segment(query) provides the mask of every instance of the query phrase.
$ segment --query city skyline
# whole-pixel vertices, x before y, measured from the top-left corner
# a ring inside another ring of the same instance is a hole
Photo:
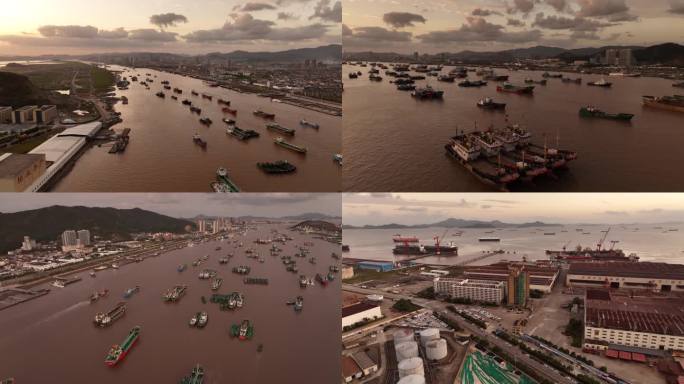
[[[512,223],[523,223],[537,221],[562,224],[612,224],[681,222],[684,215],[684,196],[672,193],[659,194],[649,193],[636,195],[624,194],[592,193],[583,194],[567,193],[541,194],[521,193],[500,197],[485,193],[454,194],[449,193],[360,193],[343,195],[343,224],[348,225],[381,225],[393,223],[407,225],[428,224],[451,218],[469,220],[492,221],[496,220]]]
[[[233,217],[250,216],[275,218],[287,216],[294,216],[307,213],[318,213],[336,217],[341,215],[340,196],[335,194],[283,193],[265,193],[222,195],[206,193],[128,193],[124,194],[102,193],[38,194],[29,196],[17,194],[7,193],[4,199],[0,200],[0,214],[37,209],[56,205],[67,206],[106,207],[121,209],[139,208],[177,218],[192,218],[200,215]],[[265,200],[271,204],[263,204]]]
[[[653,2],[638,0],[515,0],[462,1],[456,4],[445,1],[432,2],[428,5],[407,0],[352,0],[344,7],[343,39],[345,52],[367,51],[389,51],[407,54],[415,52],[424,53],[458,52],[463,50],[482,51],[496,51],[540,45],[568,48],[592,47],[610,45],[635,45],[646,46],[669,42],[678,42],[684,40],[684,3],[680,0],[660,0]]]
[[[37,0],[7,3],[3,9],[5,20],[0,27],[0,47],[5,55],[29,56],[46,55],[67,55],[141,51],[192,54],[241,50],[254,51],[275,51],[296,48],[313,47],[340,42],[341,1],[330,0],[227,1],[200,0],[191,4],[161,0],[153,3],[124,0],[116,2],[73,0],[47,3]]]

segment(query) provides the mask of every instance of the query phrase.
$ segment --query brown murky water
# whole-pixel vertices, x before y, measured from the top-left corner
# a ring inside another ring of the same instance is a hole
[[[475,121],[480,129],[485,129],[491,124],[502,128],[507,112],[510,121],[523,124],[533,135],[533,142],[543,144],[543,134],[547,137],[550,145],[555,146],[558,135],[560,147],[577,151],[578,159],[570,163],[569,170],[559,180],[543,179],[532,185],[517,186],[518,190],[583,192],[676,191],[684,190],[684,177],[676,166],[684,162],[683,142],[684,114],[642,107],[641,95],[671,95],[678,92],[669,80],[654,78],[631,78],[605,77],[614,84],[610,89],[587,86],[586,82],[601,79],[596,75],[563,74],[570,78],[583,77],[583,85],[563,83],[558,79],[549,79],[546,86],[536,85],[533,97],[498,93],[495,81],[482,88],[463,88],[454,83],[439,82],[434,78],[416,81],[417,86],[431,85],[445,91],[444,101],[420,101],[411,97],[410,92],[398,91],[382,70],[383,82],[368,81],[368,67],[344,65],[343,78],[345,82],[343,142],[345,160],[343,182],[345,191],[489,191],[488,187],[477,180],[459,164],[445,155],[444,146],[457,129],[473,130]],[[635,113],[631,123],[597,119],[583,119],[578,116],[579,108],[591,104],[610,113]],[[497,68],[495,73],[509,75],[512,83],[521,85],[526,77],[542,80],[542,72],[521,71],[515,72]],[[507,103],[506,113],[477,108],[476,101],[490,95],[495,101]],[[363,71],[363,76],[350,81],[347,74],[352,71]],[[470,80],[479,78],[473,72],[469,72]],[[445,67],[441,73],[447,73],[452,67]]]
[[[334,383],[339,381],[340,329],[340,286],[338,278],[326,287],[318,285],[300,289],[297,274],[287,272],[279,257],[271,257],[267,251],[270,246],[251,243],[258,237],[267,238],[273,225],[261,225],[259,231],[250,231],[243,240],[246,247],[233,249],[234,245],[228,242],[211,242],[171,252],[114,270],[100,271],[95,279],[81,272],[82,281],[61,289],[53,287],[48,295],[0,312],[0,378],[15,377],[18,383],[144,383],[176,383],[199,362],[206,370],[206,383]],[[281,246],[285,255],[292,255],[304,241],[312,241],[311,254],[318,258],[317,264],[313,265],[301,258],[296,258],[300,273],[312,277],[318,272],[324,273],[335,260],[330,257],[332,251],[339,253],[339,246],[307,236],[291,233],[295,240]],[[224,281],[218,293],[240,291],[245,294],[244,308],[234,311],[220,311],[216,304],[202,304],[200,297],[211,296],[210,281],[198,279],[197,273],[204,268],[216,269]],[[106,311],[120,301],[125,290],[136,285],[141,285],[141,291],[129,299],[127,314],[107,329],[93,327],[92,319],[95,312]],[[129,330],[136,325],[142,326],[141,338],[124,360],[114,368],[106,367],[103,361],[111,345],[123,341]],[[255,336],[248,342],[229,337],[228,330],[231,323],[238,323],[243,319],[250,319],[255,326]],[[249,265],[253,268],[249,276],[270,278],[269,286],[243,285],[242,276],[230,272],[236,265]],[[188,284],[187,294],[176,304],[165,304],[160,296],[175,284]],[[190,328],[187,321],[200,309],[209,313],[209,324],[203,329]],[[284,303],[301,294],[304,298],[304,310],[299,314]],[[263,264],[246,257],[244,250],[249,247],[256,248],[266,260]],[[110,289],[109,296],[92,304],[87,299],[92,291]],[[210,253],[210,259],[198,267],[191,267],[191,261]],[[218,259],[228,253],[236,254],[227,265],[218,265]],[[188,263],[188,269],[180,274],[176,269],[180,263]],[[256,352],[260,342],[264,347],[261,353]],[[286,225],[276,225],[283,231]]]
[[[132,84],[128,90],[116,91],[117,95],[129,97],[129,105],[117,104],[114,109],[122,113],[123,122],[115,126],[116,130],[131,128],[130,143],[123,154],[108,154],[109,146],[93,147],[81,156],[71,171],[52,190],[60,192],[204,192],[211,191],[209,183],[215,179],[216,168],[223,166],[228,169],[232,179],[245,192],[335,192],[341,189],[341,168],[333,160],[333,154],[341,152],[341,118],[277,102],[251,94],[243,94],[221,88],[212,88],[200,80],[142,68],[127,72],[123,75],[142,74],[138,81],[144,80],[148,72],[154,81],[148,90],[138,83]],[[279,160],[287,160],[298,167],[296,173],[284,175],[267,175],[257,168],[256,162],[271,162]],[[235,119],[240,128],[253,129],[260,133],[260,137],[243,142],[225,133],[227,126],[221,119],[225,117]],[[296,130],[295,137],[290,137],[265,128],[267,121],[252,114],[257,109],[276,114],[275,122]],[[302,155],[275,145],[273,140],[279,136],[308,149],[307,155]],[[199,123],[200,116],[189,111],[189,107],[180,103],[187,98],[202,110],[202,116],[214,120],[210,128]],[[177,87],[183,90],[177,101],[171,99],[172,90],[164,90],[166,98],[155,97],[155,93],[163,89],[162,80],[168,80],[172,88]],[[232,109],[238,109],[237,117],[222,113],[218,98],[230,100]],[[191,140],[196,131],[209,143],[204,151]],[[299,126],[301,118],[320,124],[320,130]],[[212,101],[201,98],[202,92],[214,96]],[[193,88],[201,96],[191,96]]]

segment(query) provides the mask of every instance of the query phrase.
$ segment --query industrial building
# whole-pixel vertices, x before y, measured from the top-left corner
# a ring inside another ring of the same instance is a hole
[[[374,270],[380,272],[385,272],[390,271],[394,268],[394,264],[390,261],[386,262],[380,261],[361,261],[356,264],[357,268],[361,269]]]
[[[363,351],[358,352],[353,354],[352,358],[354,361],[362,371],[364,376],[368,376],[378,371],[378,365],[369,357],[367,353]]]
[[[0,124],[8,124],[12,123],[12,108],[8,106],[0,106]]]
[[[522,266],[514,266],[509,272],[507,281],[506,304],[509,306],[526,307],[529,298],[530,282],[529,272]]]
[[[348,383],[363,376],[363,372],[357,364],[351,357],[343,355],[341,359],[342,375],[344,382]]]
[[[37,123],[50,123],[54,121],[57,117],[57,109],[55,105],[44,105],[34,110],[34,121]]]
[[[16,109],[12,111],[12,124],[16,124],[36,123],[35,116],[35,110],[39,107],[35,106],[24,106],[20,108]]]
[[[504,283],[499,281],[468,279],[463,279],[439,277],[434,279],[433,284],[435,293],[447,295],[452,298],[461,298],[479,302],[502,303],[504,296]]]
[[[566,278],[566,285],[570,287],[608,287],[614,289],[624,288],[629,289],[640,289],[665,292],[672,291],[684,291],[684,265],[652,262],[611,262],[607,263],[572,263],[569,267]]]
[[[353,276],[354,278],[354,270],[352,266],[347,265],[343,265],[341,269],[341,277],[343,280],[352,278]]]
[[[529,281],[529,289],[536,290],[546,293],[550,293],[557,279],[559,272],[557,268],[546,266],[539,263],[534,264],[528,263],[520,263],[503,261],[491,265],[467,267],[464,272],[465,277],[471,279],[507,282],[512,269],[517,267],[521,267],[528,273]]]
[[[19,154],[5,153],[0,155],[0,192],[23,192],[39,178],[45,173],[47,165],[45,155],[41,154]]]
[[[370,320],[382,318],[381,307],[375,304],[360,302],[348,306],[342,307],[342,328],[353,325],[368,319]]]
[[[590,289],[585,293],[584,337],[583,346],[588,349],[601,350],[616,350],[621,346],[651,350],[671,350],[684,351],[684,299],[680,298],[653,296],[635,296],[607,290]]]

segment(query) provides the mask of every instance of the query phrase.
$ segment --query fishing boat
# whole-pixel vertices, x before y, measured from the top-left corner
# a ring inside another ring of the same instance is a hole
[[[199,121],[202,124],[208,126],[210,126],[213,122],[210,118],[204,117],[205,118],[200,118]]]
[[[214,278],[211,283],[211,289],[215,291],[219,289],[222,284],[223,280],[222,278]]]
[[[216,172],[216,177],[218,182],[224,184],[228,190],[227,192],[240,192],[239,188],[230,178],[228,174],[228,170],[224,167],[219,167]]]
[[[599,79],[601,80],[589,82],[586,84],[590,86],[605,87],[611,87],[612,83],[611,82],[607,82],[604,78]]]
[[[271,113],[268,113],[261,110],[255,110],[253,113],[255,116],[260,117],[267,119],[271,119],[275,118],[275,114]]]
[[[231,102],[232,101],[221,99],[223,98],[219,98],[218,100],[217,98],[217,103],[220,104],[227,105],[225,106],[230,106]]]
[[[193,142],[199,146],[203,148],[206,148],[207,146],[207,142],[201,138],[201,136],[197,133],[193,135]]]
[[[160,91],[161,92],[159,92],[155,94],[156,96],[161,98],[165,98],[166,94],[165,96],[165,93]]]
[[[257,163],[257,165],[260,169],[266,173],[272,174],[276,174],[289,173],[294,172],[297,168],[286,160],[281,160],[274,162],[269,162]]]
[[[204,380],[204,370],[198,363],[192,370],[190,376],[185,376],[180,380],[180,384],[203,384]]]
[[[621,113],[613,114],[605,112],[593,106],[587,106],[580,108],[579,112],[579,116],[583,117],[587,117],[591,118],[591,117],[608,119],[628,121],[635,115],[626,113]]]
[[[105,359],[105,364],[109,366],[114,366],[124,359],[138,340],[140,335],[141,327],[137,326],[131,330],[126,338],[121,345],[113,345],[110,349]]]
[[[100,312],[95,315],[93,321],[94,324],[99,327],[106,327],[110,325],[115,321],[122,317],[126,311],[126,302],[119,302],[115,307],[106,313]]]
[[[191,93],[193,96],[197,96],[200,94],[194,90],[192,90]]]
[[[294,144],[290,143],[286,141],[281,137],[279,137],[274,140],[275,144],[287,149],[294,151],[299,153],[306,154],[307,150],[305,147],[298,146]]]
[[[312,128],[317,129],[321,128],[320,127],[318,123],[308,121],[304,119],[303,118],[300,122],[300,125],[303,126]]]
[[[428,85],[424,88],[416,88],[411,94],[413,97],[421,99],[442,99],[445,91],[440,90],[436,90]]]
[[[644,106],[667,110],[677,112],[684,112],[684,95],[674,95],[672,96],[664,96],[660,97],[648,96],[643,96],[642,101]]]
[[[185,99],[181,102],[184,106],[185,105],[191,106],[192,104],[192,102],[190,100],[186,99]]]
[[[234,323],[231,327],[231,334],[233,337],[237,337],[241,340],[247,340],[252,338],[254,334],[254,328],[251,324],[249,320],[243,320],[240,325]]]
[[[506,103],[500,103],[494,102],[493,98],[488,97],[484,97],[486,98],[481,99],[477,102],[477,106],[482,108],[489,109],[505,109],[506,105]]]
[[[334,154],[333,157],[333,161],[337,162],[338,164],[338,165],[342,166],[343,160],[343,155],[341,154]]]
[[[296,135],[295,134],[295,130],[290,128],[287,128],[277,123],[270,123],[266,124],[267,129],[273,130],[279,132],[292,136]]]
[[[502,92],[520,94],[526,94],[528,95],[533,93],[535,86],[519,86],[506,82],[502,85],[497,87],[497,92]]]
[[[132,295],[140,291],[140,286],[135,286],[135,287],[127,289],[124,293],[123,297],[127,299],[131,297],[132,297]]]
[[[574,79],[570,78],[566,78],[564,77],[560,79],[564,83],[572,83],[581,84],[582,82],[582,78],[576,78]]]
[[[191,113],[201,114],[202,110],[201,108],[196,108],[198,107],[191,106],[190,109]]]
[[[354,79],[358,78],[358,75],[356,73],[352,72],[348,74],[349,79]]]
[[[471,81],[469,80],[465,80],[458,83],[458,86],[463,87],[477,87],[486,86],[487,82],[486,81],[478,80]]]
[[[299,312],[300,311],[303,309],[303,297],[298,295],[294,304],[294,310]]]
[[[182,272],[186,270],[187,268],[187,264],[180,264],[179,266],[178,264],[177,270],[178,272]]]

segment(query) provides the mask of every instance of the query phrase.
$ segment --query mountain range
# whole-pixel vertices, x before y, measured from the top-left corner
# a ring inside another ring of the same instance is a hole
[[[124,240],[129,239],[131,233],[148,232],[165,232],[182,233],[194,226],[192,222],[167,216],[137,208],[131,209],[99,208],[76,206],[72,207],[60,206],[49,207],[12,213],[0,213],[0,253],[20,247],[24,235],[41,242],[57,240],[64,230],[73,230],[88,229],[94,235]]]
[[[544,46],[536,46],[525,48],[519,48],[499,51],[479,52],[465,50],[454,53],[447,52],[421,56],[421,61],[459,61],[467,63],[501,63],[524,59],[550,59],[555,58],[567,61],[586,60],[613,48],[631,49],[638,64],[653,64],[658,63],[679,66],[684,66],[684,46],[676,43],[665,43],[648,47],[634,46],[607,46],[572,49]],[[343,59],[357,61],[382,61],[386,62],[397,61],[415,61],[415,56],[393,52],[378,52],[366,51],[364,52],[343,52]]]
[[[341,218],[337,216],[332,216],[325,214],[312,212],[310,213],[305,213],[296,215],[277,217],[251,216],[242,216],[236,217],[236,219],[245,221],[256,220],[273,220],[294,221],[317,220],[340,220]],[[210,220],[216,218],[216,216],[201,215],[197,215],[197,216],[187,219],[195,221],[201,219],[206,219]]]
[[[546,223],[538,221],[518,224],[512,223],[507,223],[496,220],[492,221],[471,220],[450,218],[448,219],[433,223],[410,225],[398,224],[394,223],[379,225],[367,225],[361,226],[343,225],[343,229],[392,229],[415,228],[427,228],[431,227],[454,228],[500,228],[507,227],[516,228],[535,227],[556,226],[560,226],[561,224]]]

